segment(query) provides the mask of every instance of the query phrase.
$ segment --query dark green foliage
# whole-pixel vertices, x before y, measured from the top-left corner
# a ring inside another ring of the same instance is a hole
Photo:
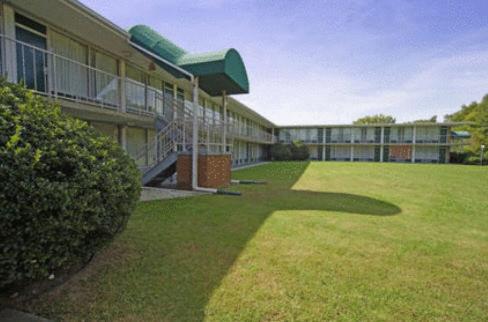
[[[274,144],[271,148],[271,157],[273,161],[284,161],[289,160],[291,159],[291,155],[290,146],[285,144],[277,143],[278,144]]]
[[[450,154],[450,158],[449,163],[453,163],[460,164],[465,163],[468,157],[468,154],[463,152],[451,152]]]
[[[99,134],[85,122],[62,115],[59,107],[48,103],[18,85],[9,84],[0,79],[0,288],[13,283],[20,284],[44,278],[59,269],[65,269],[88,258],[124,228],[140,194],[140,175],[134,163],[116,142]]]
[[[421,119],[413,121],[413,123],[419,124],[428,123],[437,123],[437,115],[432,116],[431,118],[427,119]]]
[[[277,161],[303,160],[307,160],[309,157],[309,152],[307,146],[301,142],[297,141],[290,144],[285,144],[279,143],[272,146],[271,150],[271,154],[272,160]]]
[[[479,154],[475,155],[471,153],[465,158],[463,162],[464,164],[475,165],[480,165],[481,163],[481,151]],[[483,156],[483,165],[488,165],[488,152],[485,152]]]
[[[466,146],[465,150],[470,156],[467,161],[467,163],[476,163],[477,158],[479,164],[481,145],[488,147],[488,94],[479,102],[474,102],[468,105],[463,105],[459,111],[450,115],[445,116],[445,120],[452,122],[470,122],[467,124],[456,128],[456,130],[463,130],[467,131],[471,134],[470,145]]]
[[[301,142],[297,141],[292,143],[290,148],[293,161],[294,160],[300,160],[298,161],[308,160],[310,155],[307,146]]]
[[[379,114],[377,115],[366,116],[361,118],[360,118],[353,122],[353,124],[357,125],[368,124],[391,124],[396,122],[396,120],[393,116],[387,115]]]

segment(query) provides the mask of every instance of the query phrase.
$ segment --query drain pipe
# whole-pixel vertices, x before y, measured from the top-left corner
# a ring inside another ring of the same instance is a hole
[[[198,142],[199,136],[198,109],[199,85],[199,78],[194,76],[192,81],[192,85],[193,109],[193,125],[192,148],[192,190],[199,191],[211,193],[218,193],[218,190],[213,188],[206,188],[198,186],[198,164],[199,146]]]

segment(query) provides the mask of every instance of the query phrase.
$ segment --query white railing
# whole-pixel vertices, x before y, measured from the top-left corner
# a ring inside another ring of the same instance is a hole
[[[439,144],[446,144],[450,143],[450,140],[449,135],[436,135],[432,136],[417,136],[415,142],[416,140],[416,144],[430,144],[434,143]]]
[[[177,120],[173,120],[157,133],[154,139],[147,144],[141,147],[135,158],[136,164],[143,165],[139,168],[144,172],[150,169],[169,156],[169,154],[178,150],[178,146],[179,136],[185,129],[178,128],[179,124]]]
[[[136,156],[136,163],[140,165],[140,169],[144,172],[147,171],[165,159],[171,152],[186,151],[192,151],[193,127],[193,121],[189,114],[186,118],[177,118],[171,121],[161,130],[157,134],[149,143],[140,148]],[[223,128],[224,124],[211,124],[204,122],[199,122],[198,140],[199,149],[208,153],[217,152],[224,152],[223,145]],[[231,143],[233,138],[232,134],[227,134],[226,146],[232,147]]]
[[[105,108],[121,111],[121,90],[123,86],[125,90],[126,112],[150,116],[159,115],[168,120],[173,119],[176,108],[183,109],[184,104],[182,100],[175,99],[172,95],[165,94],[160,90],[128,78],[123,78],[94,67],[18,40],[12,39],[0,34],[3,49],[11,55],[9,64],[17,75],[15,80],[20,83],[24,83],[27,88],[43,95],[93,104]],[[7,76],[8,72],[6,66],[2,66],[2,75]]]
[[[244,126],[233,123],[229,123],[228,132],[231,133],[237,139],[253,141],[265,143],[273,143],[274,141],[272,134],[265,131],[248,126]]]
[[[131,79],[125,78],[124,82],[126,97],[126,106],[127,112],[138,114],[147,115],[154,115],[156,108],[151,106],[147,103],[147,86],[143,83],[141,83]],[[151,91],[152,94],[155,94],[154,91]]]
[[[93,103],[111,109],[118,109],[120,106],[120,78],[118,76],[54,53],[50,51],[19,41],[0,35],[3,43],[3,48],[15,48],[16,56],[15,62],[17,77],[16,81],[20,83],[24,83],[26,87],[41,94],[56,97],[61,97],[72,100]],[[5,76],[8,73],[4,65],[2,72]]]
[[[96,106],[113,110],[122,111],[122,88],[125,92],[125,112],[134,114],[150,116],[162,115],[166,122],[181,120],[184,124],[186,139],[188,138],[188,122],[192,122],[193,102],[177,99],[161,90],[131,79],[118,76],[94,67],[27,43],[12,39],[0,34],[0,39],[2,43],[2,54],[9,53],[9,70],[17,73],[16,81],[24,83],[26,87],[42,95],[92,104]],[[199,118],[200,129],[199,138],[199,143],[205,146],[216,146],[222,143],[224,126],[226,130],[226,136],[229,141],[234,138],[263,143],[273,143],[273,138],[270,133],[250,126],[239,126],[235,123],[225,123],[221,120],[207,120]],[[3,76],[7,75],[7,66],[1,66]]]

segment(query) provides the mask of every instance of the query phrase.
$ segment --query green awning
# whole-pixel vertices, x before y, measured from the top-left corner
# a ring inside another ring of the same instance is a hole
[[[467,139],[471,138],[471,134],[467,131],[451,131],[451,135],[453,138],[462,139]]]
[[[244,63],[238,51],[234,49],[228,49],[217,52],[195,54],[189,53],[171,42],[149,27],[142,25],[133,26],[129,31],[133,42],[154,54],[186,70],[194,75],[199,77],[199,84],[202,89],[210,95],[215,96],[220,96],[224,90],[228,95],[232,94],[249,93],[249,84]]]

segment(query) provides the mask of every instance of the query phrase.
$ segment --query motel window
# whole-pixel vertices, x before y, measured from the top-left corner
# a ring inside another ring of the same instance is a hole
[[[145,98],[146,93],[145,86],[145,74],[141,71],[131,65],[127,65],[126,72],[126,76],[130,80],[126,82],[126,102],[128,110],[136,111],[145,110],[146,103]]]
[[[56,88],[59,94],[74,98],[84,98],[88,97],[88,80],[87,55],[88,51],[87,47],[72,39],[54,31],[50,33],[52,42],[52,48],[55,54],[55,63],[56,67],[55,74]]]
[[[166,118],[171,119],[172,119],[173,112],[173,108],[174,92],[173,85],[168,83],[164,83],[163,94],[164,98],[163,107],[163,114]]]
[[[116,59],[100,52],[96,51],[92,51],[91,58],[91,65],[97,69],[92,71],[89,78],[90,86],[90,96],[95,98],[96,100],[113,106],[117,106],[119,102],[118,89],[119,91],[119,83],[117,75],[118,68],[118,64]]]
[[[20,42],[16,44],[17,66],[17,82],[24,82],[27,88],[43,92],[47,91],[47,76],[45,71],[47,66],[47,54],[45,53],[46,45],[46,27],[28,18],[15,13],[15,28],[16,40]]]
[[[163,93],[162,89],[163,87],[163,83],[160,79],[153,77],[149,77],[148,80],[149,80],[148,84],[147,93],[147,107],[149,111],[153,111],[162,116],[164,115],[163,106]]]

